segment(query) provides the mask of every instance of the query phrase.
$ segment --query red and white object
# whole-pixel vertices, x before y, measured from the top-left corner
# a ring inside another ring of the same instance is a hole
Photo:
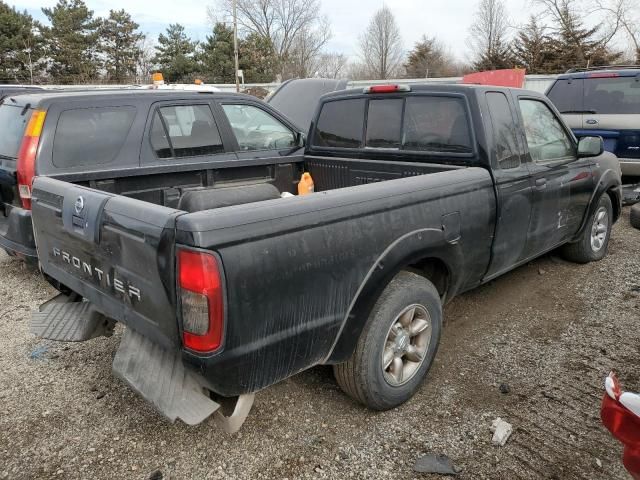
[[[612,371],[605,380],[605,386],[606,392],[603,398],[601,409],[601,418],[603,423],[616,439],[624,444],[623,464],[635,480],[640,480],[640,395],[622,391],[618,379]]]

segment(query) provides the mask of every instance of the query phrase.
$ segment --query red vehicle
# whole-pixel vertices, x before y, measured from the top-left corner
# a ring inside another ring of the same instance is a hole
[[[618,379],[612,371],[605,381],[606,392],[603,398],[601,410],[601,419],[608,430],[624,445],[623,464],[635,480],[640,480],[640,394],[622,392]]]

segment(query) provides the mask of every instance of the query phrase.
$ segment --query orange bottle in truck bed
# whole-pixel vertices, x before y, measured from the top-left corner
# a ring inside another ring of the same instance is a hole
[[[298,195],[305,195],[314,192],[314,183],[310,173],[306,172],[302,175],[300,182],[298,184]]]

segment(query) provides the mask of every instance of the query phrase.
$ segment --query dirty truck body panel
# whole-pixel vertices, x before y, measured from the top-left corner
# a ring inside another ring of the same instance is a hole
[[[328,95],[322,98],[310,131],[305,155],[283,166],[292,170],[285,178],[308,170],[315,180],[315,194],[211,208],[192,212],[161,206],[47,178],[35,178],[33,198],[34,229],[43,272],[89,301],[101,314],[125,324],[167,350],[180,351],[184,364],[206,381],[207,388],[225,397],[252,393],[314,365],[340,363],[350,358],[374,303],[393,277],[406,270],[424,275],[432,281],[445,301],[552,249],[578,238],[601,195],[610,195],[616,220],[620,206],[620,175],[616,160],[606,155],[578,157],[576,139],[559,119],[559,114],[541,94],[493,87],[425,86],[389,95],[348,91]],[[210,351],[198,352],[185,346],[185,305],[180,294],[181,266],[177,259],[183,251],[209,254],[219,273],[222,292],[223,325],[220,345]],[[397,140],[385,138],[387,129],[375,131],[374,111],[383,111],[386,123],[393,113],[405,116]],[[407,116],[423,99],[429,106],[428,115]],[[355,128],[348,112],[370,112]],[[335,122],[324,118],[325,107],[339,112]],[[457,116],[446,116],[451,104],[457,109]],[[353,102],[343,115],[340,102]],[[349,135],[335,131],[340,126],[350,131]],[[544,137],[551,130],[556,139]]]

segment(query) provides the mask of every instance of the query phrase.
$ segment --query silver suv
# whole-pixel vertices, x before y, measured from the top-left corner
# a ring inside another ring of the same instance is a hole
[[[605,149],[615,154],[619,158],[623,176],[640,176],[640,66],[598,67],[590,69],[570,71],[558,77],[548,90],[547,95],[556,106],[577,137],[595,135],[601,136],[604,140]]]

